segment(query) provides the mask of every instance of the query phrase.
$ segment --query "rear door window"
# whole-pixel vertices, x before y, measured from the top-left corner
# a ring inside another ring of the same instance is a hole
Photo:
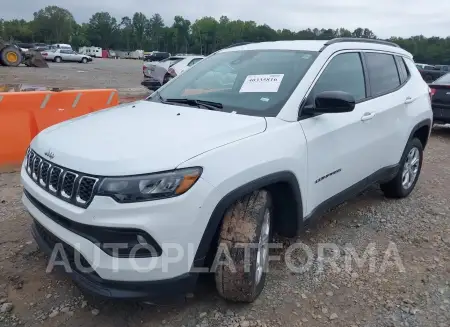
[[[368,70],[370,84],[371,88],[372,96],[376,97],[393,91],[401,85],[400,78],[395,61],[394,56],[389,54],[379,53],[365,53],[366,62]]]
[[[397,63],[398,69],[400,76],[401,84],[402,84],[408,80],[410,75],[410,73],[403,58],[399,56],[396,56],[395,58]]]

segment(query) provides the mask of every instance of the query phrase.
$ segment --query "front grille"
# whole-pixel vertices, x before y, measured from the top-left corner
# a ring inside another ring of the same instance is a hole
[[[71,198],[73,194],[75,181],[78,176],[77,174],[70,172],[65,172],[65,173],[62,179],[62,189],[61,193],[64,197],[69,198]]]
[[[55,165],[41,157],[32,150],[31,149],[27,152],[26,163],[26,171],[35,183],[51,194],[65,201],[85,209],[93,199],[99,180],[97,177],[79,173],[57,165]]]

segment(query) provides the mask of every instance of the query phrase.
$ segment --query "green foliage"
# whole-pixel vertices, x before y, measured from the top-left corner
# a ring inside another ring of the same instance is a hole
[[[173,53],[182,52],[207,54],[237,42],[259,41],[292,40],[303,39],[308,40],[319,39],[323,40],[342,37],[376,38],[374,32],[367,28],[357,28],[353,32],[344,28],[334,29],[309,29],[298,31],[292,31],[287,29],[275,30],[266,24],[260,25],[253,21],[231,20],[224,15],[218,20],[212,17],[205,17],[198,19],[193,23],[179,15],[175,16],[172,25],[166,25],[160,15],[156,13],[147,17],[143,12],[136,12],[131,18],[126,16],[118,20],[106,12],[97,12],[90,19],[88,23],[78,24],[68,10],[55,6],[48,6],[34,13],[34,20],[28,21],[15,19],[10,21],[0,20],[0,37],[6,40],[17,40],[22,42],[69,43],[76,48],[90,45],[121,50],[133,50],[140,49],[148,51],[159,50]],[[414,54],[416,62],[435,64],[450,64],[450,37],[444,38],[435,37],[427,38],[423,36],[413,36],[409,38],[393,37],[389,39]]]

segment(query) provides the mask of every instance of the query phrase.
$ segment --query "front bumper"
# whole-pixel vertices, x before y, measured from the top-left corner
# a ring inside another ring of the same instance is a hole
[[[62,244],[68,259],[69,267],[65,272],[69,274],[78,287],[87,293],[104,298],[111,299],[144,300],[159,300],[189,293],[193,291],[195,287],[197,276],[189,273],[183,275],[172,279],[149,282],[135,282],[109,281],[102,278],[94,272],[88,272],[80,271],[75,263],[76,250],[71,247],[55,236],[43,227],[38,221],[34,220],[32,227],[32,235],[43,252],[50,256],[56,243]],[[82,260],[84,268],[88,264]],[[55,266],[58,268],[64,268],[61,266]]]
[[[118,204],[112,198],[96,196],[87,209],[80,208],[59,199],[37,185],[22,168],[21,175],[24,191],[22,200],[26,208],[36,222],[35,226],[42,226],[39,234],[34,226],[33,233],[42,250],[48,253],[54,244],[45,241],[45,234],[56,236],[57,242],[66,244],[69,250],[80,254],[84,261],[92,268],[93,272],[88,274],[75,269],[70,274],[77,284],[87,291],[101,296],[113,298],[160,298],[173,293],[189,292],[195,283],[197,275],[190,272],[198,260],[198,248],[212,212],[213,207],[204,204],[205,199],[210,193],[212,188],[210,184],[201,179],[189,191],[178,197],[131,204]],[[106,253],[90,240],[75,232],[50,215],[42,208],[46,208],[69,221],[78,224],[88,225],[98,228],[130,228],[145,231],[163,248],[160,256],[135,258],[121,257],[114,257]]]

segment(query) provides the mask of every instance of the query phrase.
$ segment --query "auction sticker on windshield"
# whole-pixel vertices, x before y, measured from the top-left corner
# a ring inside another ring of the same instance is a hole
[[[262,92],[278,92],[279,87],[284,76],[284,74],[264,74],[260,75],[248,75],[243,83],[239,92],[241,93]]]

